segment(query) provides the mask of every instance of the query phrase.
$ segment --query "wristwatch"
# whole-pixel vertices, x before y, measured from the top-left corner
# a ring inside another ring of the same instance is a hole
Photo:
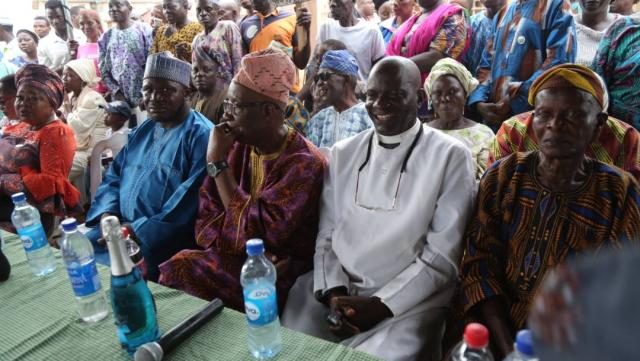
[[[229,165],[226,160],[221,160],[223,161],[212,162],[208,162],[207,165],[207,172],[210,177],[214,178],[218,176],[221,172],[229,167]]]

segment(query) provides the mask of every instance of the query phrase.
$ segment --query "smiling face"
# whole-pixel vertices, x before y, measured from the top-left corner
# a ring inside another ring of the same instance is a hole
[[[355,83],[351,83],[348,77],[344,75],[336,73],[329,69],[320,69],[316,75],[315,84],[316,97],[319,103],[329,106],[335,106],[345,99],[347,99],[349,94],[349,90],[354,91]]]
[[[176,82],[165,79],[157,78],[146,78],[143,82],[143,87],[142,91],[144,104],[149,114],[150,118],[161,123],[167,123],[174,122],[179,115],[184,106],[186,94],[186,90],[184,86]]]
[[[17,39],[18,45],[21,51],[25,53],[26,54],[34,54],[37,50],[37,44],[33,38],[32,36],[31,36],[27,33],[22,32],[18,34]]]
[[[598,135],[602,126],[607,118],[593,96],[575,88],[552,88],[540,91],[535,98],[535,106],[533,122],[533,129],[538,141],[540,151],[548,158],[575,158],[583,156],[587,148]]]
[[[80,23],[79,23],[81,31],[82,31],[90,42],[97,42],[97,41],[101,34],[100,27],[99,23],[88,15],[83,12],[80,16]]]
[[[408,59],[386,58],[375,65],[368,80],[365,106],[377,132],[383,135],[397,135],[408,129],[416,121],[417,113],[418,95],[420,76],[417,66]]]

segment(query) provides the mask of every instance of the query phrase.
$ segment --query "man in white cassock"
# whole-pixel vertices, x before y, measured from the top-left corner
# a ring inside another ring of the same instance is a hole
[[[416,116],[420,85],[420,72],[413,62],[405,58],[389,57],[380,61],[373,69],[367,85],[366,107],[375,127],[335,144],[329,155],[329,168],[323,190],[319,231],[317,238],[313,272],[300,277],[292,289],[282,318],[284,326],[321,338],[339,342],[387,360],[439,360],[445,312],[455,287],[462,250],[461,241],[476,193],[473,162],[470,151],[461,143],[437,130],[421,125]]]

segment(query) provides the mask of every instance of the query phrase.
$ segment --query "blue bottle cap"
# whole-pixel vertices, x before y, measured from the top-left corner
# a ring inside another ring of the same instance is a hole
[[[256,256],[264,253],[264,249],[263,240],[259,239],[250,239],[250,240],[246,242],[246,251],[249,256]]]
[[[26,200],[26,197],[24,193],[22,192],[18,192],[20,193],[16,193],[11,196],[13,202],[16,203],[21,202]]]
[[[519,331],[516,336],[516,347],[517,351],[527,356],[534,357],[535,353],[533,348],[532,335],[529,329],[525,329]]]
[[[77,228],[77,222],[75,218],[67,218],[61,222],[62,227],[65,232],[71,232],[76,230]]]

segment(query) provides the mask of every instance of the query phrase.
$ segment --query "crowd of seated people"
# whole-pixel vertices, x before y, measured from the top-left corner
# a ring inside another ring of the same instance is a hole
[[[107,215],[117,216],[141,249],[147,279],[206,300],[220,297],[228,308],[245,311],[239,273],[245,260],[245,241],[263,238],[267,257],[276,265],[279,310],[284,326],[390,360],[444,360],[461,336],[466,323],[481,322],[491,331],[491,351],[500,360],[512,350],[516,331],[526,327],[535,296],[552,270],[576,255],[637,244],[640,236],[640,20],[616,0],[611,13],[608,1],[582,2],[574,9],[565,0],[483,1],[485,10],[471,16],[469,4],[444,0],[395,0],[379,5],[379,18],[371,1],[329,0],[330,18],[320,23],[314,45],[309,41],[313,15],[303,7],[280,7],[272,0],[161,0],[155,10],[162,25],[133,20],[130,0],[108,0],[110,28],[90,9],[79,11],[77,29],[66,28],[62,1],[47,0],[44,17],[36,17],[33,30],[17,29],[15,40],[6,39],[20,55],[0,54],[0,227],[11,231],[12,194],[22,191],[39,211],[51,244],[56,247],[56,224],[65,217],[81,218],[100,263],[110,264],[99,223]],[[327,314],[340,314],[338,323],[326,323]]]

